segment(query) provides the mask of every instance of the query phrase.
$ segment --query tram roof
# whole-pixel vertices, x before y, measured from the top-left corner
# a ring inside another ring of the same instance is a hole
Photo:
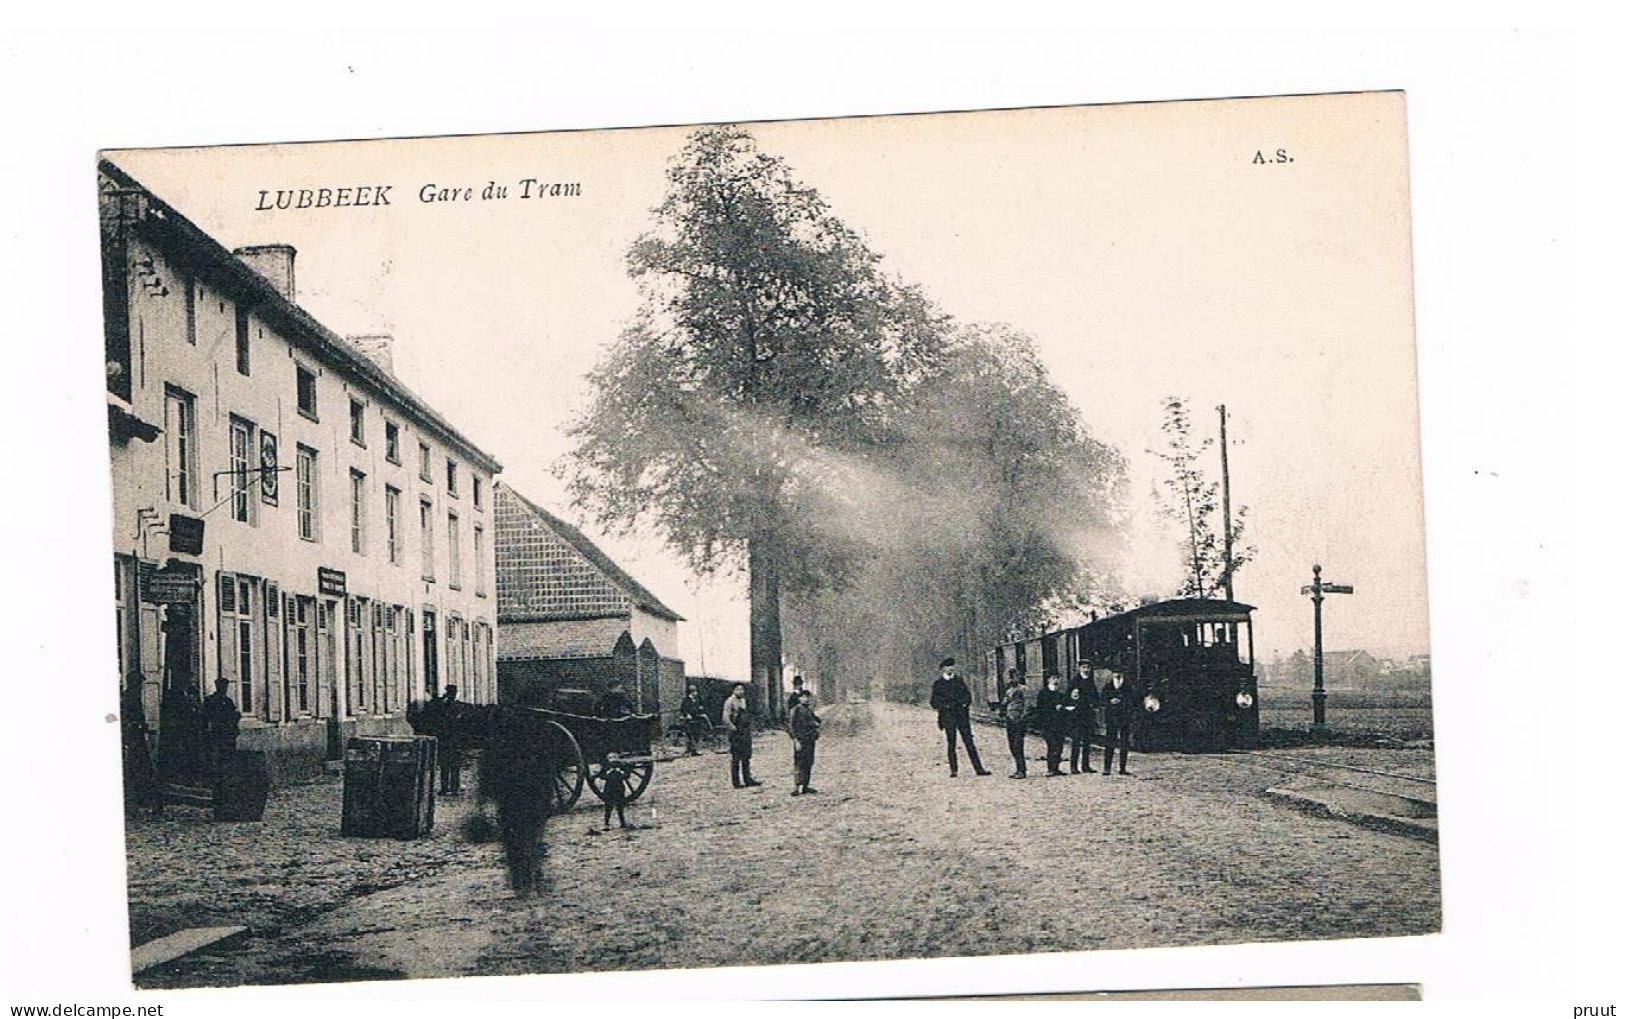
[[[1103,629],[1131,624],[1134,620],[1146,620],[1239,621],[1249,618],[1254,606],[1234,601],[1219,599],[1183,598],[1155,602],[1085,624],[1077,629],[1085,631],[1097,628]]]

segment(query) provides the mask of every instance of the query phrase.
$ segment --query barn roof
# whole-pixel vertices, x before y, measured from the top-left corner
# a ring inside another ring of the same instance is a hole
[[[654,616],[675,622],[684,618],[668,607],[651,591],[616,563],[580,530],[525,497],[510,486],[499,482],[496,486],[498,499],[509,495],[523,511],[584,558],[634,606]],[[499,564],[499,569],[507,571],[521,571],[516,584],[522,588],[541,581],[546,567],[539,563],[520,563],[504,556],[503,544],[506,540],[499,516],[498,555],[508,560]],[[515,609],[503,609],[500,622],[546,619],[550,614]]]

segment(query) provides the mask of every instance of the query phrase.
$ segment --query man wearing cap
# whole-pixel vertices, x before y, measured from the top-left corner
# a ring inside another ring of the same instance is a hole
[[[939,728],[945,732],[950,777],[958,777],[957,739],[962,738],[975,773],[981,777],[991,774],[981,763],[971,731],[969,709],[972,699],[971,693],[964,680],[957,676],[955,658],[949,657],[942,660],[939,677],[933,684],[929,704],[937,711]]]

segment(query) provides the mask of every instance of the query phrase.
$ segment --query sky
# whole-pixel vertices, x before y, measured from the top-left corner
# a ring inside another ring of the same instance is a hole
[[[1188,398],[1198,434],[1217,436],[1217,404],[1229,408],[1233,502],[1250,507],[1247,540],[1259,554],[1236,578],[1236,598],[1254,605],[1258,657],[1312,646],[1312,613],[1300,590],[1319,561],[1328,580],[1357,588],[1326,603],[1327,646],[1400,656],[1428,650],[1418,433],[1404,96],[1396,92],[1295,98],[1146,104],[751,125],[762,149],[780,156],[885,258],[882,265],[963,321],[1006,323],[1034,337],[1053,376],[1093,432],[1130,459],[1135,527],[1126,576],[1131,594],[1170,596],[1180,577],[1180,551],[1151,503],[1164,397]],[[689,129],[657,129],[113,152],[106,155],[228,247],[283,242],[297,247],[298,302],[339,334],[392,333],[396,374],[504,465],[503,481],[577,523],[682,616],[682,654],[691,672],[738,676],[748,671],[746,613],[740,578],[698,581],[651,535],[607,535],[573,508],[553,468],[569,446],[563,430],[590,398],[584,376],[638,308],[624,257],[665,192],[664,172]],[[270,210],[277,190],[351,187],[388,185],[388,206]],[[578,197],[521,198],[525,181],[580,184]],[[420,201],[425,189],[472,188],[471,200]],[[507,199],[480,198],[491,183],[508,186]]]

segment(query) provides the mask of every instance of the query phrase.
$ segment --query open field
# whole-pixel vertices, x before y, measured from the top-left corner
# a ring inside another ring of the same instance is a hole
[[[1402,740],[1432,739],[1433,733],[1431,698],[1426,690],[1379,692],[1349,690],[1330,690],[1326,702],[1326,720],[1329,727],[1338,732],[1387,735]],[[1307,730],[1313,720],[1312,700],[1309,691],[1263,687],[1259,692],[1261,724],[1266,729]]]

